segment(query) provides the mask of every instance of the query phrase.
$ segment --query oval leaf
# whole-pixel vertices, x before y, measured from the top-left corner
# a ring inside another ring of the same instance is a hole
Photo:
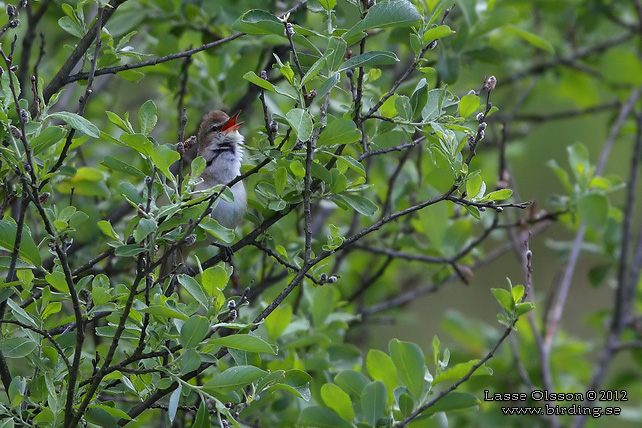
[[[247,352],[262,353],[268,353],[276,356],[276,350],[269,344],[262,339],[256,336],[248,334],[237,334],[210,340],[213,343],[224,347],[242,350]]]

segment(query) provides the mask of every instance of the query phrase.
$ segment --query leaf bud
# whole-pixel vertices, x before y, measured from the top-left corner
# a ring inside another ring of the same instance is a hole
[[[195,136],[191,136],[184,141],[184,145],[185,149],[189,149],[193,147],[195,145],[196,141],[196,137]]]
[[[478,208],[480,212],[482,212],[486,211],[486,207],[484,206],[479,206]]]
[[[192,245],[196,242],[196,234],[191,234],[185,238],[185,242],[187,246],[191,246]]]
[[[487,126],[487,123],[485,122],[481,122],[479,125],[479,129],[481,130],[485,130]]]
[[[22,132],[16,126],[12,125],[11,125],[10,129],[13,136],[13,137],[18,139],[22,138]]]
[[[293,27],[291,23],[287,22],[289,23],[286,23],[286,35],[290,36],[294,34],[295,32]]]
[[[491,91],[495,89],[497,81],[496,80],[495,76],[491,76],[487,78],[486,78],[484,82],[483,89],[485,89]]]
[[[16,19],[9,21],[9,27],[14,28],[18,27],[20,24],[20,23],[19,19]]]
[[[430,50],[434,49],[437,45],[438,41],[437,40],[433,40],[427,45],[427,49]]]
[[[297,140],[294,147],[294,150],[299,150],[303,148],[304,144],[305,143],[300,140]]]
[[[149,176],[147,176],[144,178],[145,184],[150,185],[152,182],[152,178]]]
[[[265,70],[261,70],[260,74],[260,78],[264,80],[268,80],[267,71]]]
[[[346,76],[351,79],[353,76],[353,71],[352,69],[348,69],[347,71],[346,69]]]
[[[45,204],[48,200],[51,194],[50,192],[43,192],[43,193],[39,195],[39,201],[41,204]]]
[[[26,172],[30,172],[32,169],[30,164],[26,161],[23,164],[24,169]]]
[[[480,129],[479,132],[479,139],[480,141],[484,139],[485,135],[485,131],[482,129]]]
[[[474,145],[475,141],[475,138],[473,134],[471,133],[467,133],[467,142],[470,146]]]
[[[529,248],[529,250],[527,250],[526,255],[527,260],[530,262],[532,258],[532,252]]]
[[[230,300],[227,305],[229,310],[231,310],[236,309],[237,305],[235,301],[234,300]]]
[[[338,279],[337,275],[330,275],[328,278],[327,282],[331,284],[332,284],[336,283]]]
[[[274,120],[273,120],[269,123],[268,130],[271,133],[276,133],[278,130],[278,123]]]
[[[30,81],[33,83],[36,83],[36,79],[35,75],[31,75],[30,77]]]
[[[14,17],[15,16],[17,11],[15,6],[11,4],[7,4],[6,8],[6,12],[8,16],[10,19]]]
[[[312,100],[316,97],[317,93],[316,89],[312,89],[308,94],[308,97],[307,97],[310,102]]]
[[[231,309],[228,316],[228,321],[232,322],[233,321],[237,319],[238,315],[238,313],[236,309]]]
[[[476,118],[480,123],[484,121],[485,117],[484,118],[484,113],[481,112],[476,115]]]
[[[326,283],[328,279],[328,277],[326,273],[321,273],[319,279],[320,282],[322,283]]]
[[[477,95],[477,92],[473,89],[469,90],[469,91],[467,95]]]
[[[24,122],[28,122],[29,120],[29,114],[26,109],[21,109],[20,114],[21,120]]]
[[[180,155],[184,155],[186,151],[185,148],[185,144],[182,142],[178,142],[176,146],[176,150]]]

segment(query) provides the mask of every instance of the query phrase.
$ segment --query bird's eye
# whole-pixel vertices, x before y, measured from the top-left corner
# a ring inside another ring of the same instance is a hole
[[[217,124],[211,125],[210,132],[217,132],[221,129],[221,125]]]

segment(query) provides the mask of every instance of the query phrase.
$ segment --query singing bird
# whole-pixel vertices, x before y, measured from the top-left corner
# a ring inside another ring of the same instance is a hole
[[[230,118],[226,113],[220,110],[212,110],[203,117],[198,134],[198,155],[203,157],[207,164],[201,175],[202,181],[196,186],[196,190],[206,190],[216,185],[228,183],[240,174],[243,151],[241,145],[244,141],[244,137],[237,131],[243,122],[236,122],[239,114],[238,112]],[[233,202],[219,200],[210,215],[222,225],[231,229],[236,228],[244,218],[247,208],[247,196],[243,182],[239,181],[230,188],[234,197]]]
[[[201,174],[202,181],[197,184],[195,190],[206,191],[215,186],[228,183],[240,174],[243,151],[241,145],[244,141],[244,137],[237,131],[243,122],[236,122],[239,112],[231,117],[221,110],[212,110],[204,115],[200,125],[197,137],[198,141],[198,156],[202,156],[206,163],[206,167]],[[247,209],[247,196],[243,181],[238,181],[230,188],[233,195],[233,201],[229,202],[218,198],[210,216],[227,228],[234,229],[240,224],[244,217]],[[183,244],[163,265],[160,272],[161,279],[175,270],[183,263],[190,249]],[[229,261],[233,250],[210,239],[204,243],[218,246],[222,252],[224,261]]]

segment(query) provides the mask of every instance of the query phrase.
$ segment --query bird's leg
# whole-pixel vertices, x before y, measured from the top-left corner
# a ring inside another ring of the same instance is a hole
[[[218,247],[220,251],[222,256],[222,260],[227,263],[231,262],[232,257],[234,253],[233,249],[229,246],[228,246],[215,242],[211,244],[217,247]]]

